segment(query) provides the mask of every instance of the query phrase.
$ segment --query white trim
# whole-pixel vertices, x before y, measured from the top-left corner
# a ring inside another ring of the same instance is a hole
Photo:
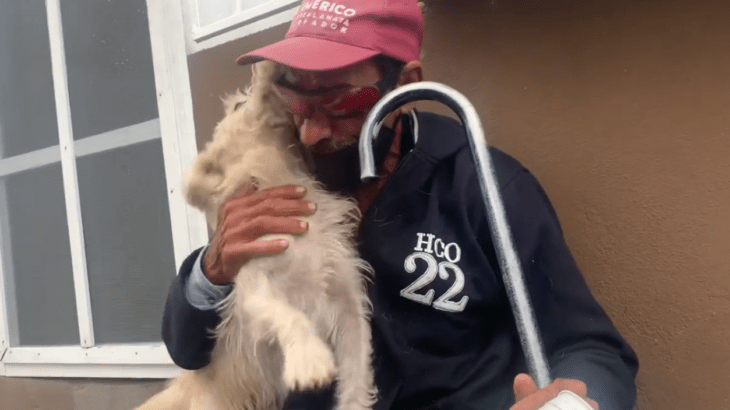
[[[10,228],[8,214],[8,208],[6,186],[6,178],[0,177],[0,376],[5,376],[5,366],[2,360],[9,347],[15,340],[11,337],[17,337],[18,333],[17,324],[17,306],[15,297],[14,282],[14,273],[5,271],[6,259],[8,267],[12,268],[12,261],[10,249]],[[4,138],[1,117],[0,120],[0,157],[4,156]]]
[[[73,135],[63,34],[61,17],[60,0],[46,0],[53,77],[55,98],[57,110],[58,129],[61,151],[61,164],[63,173],[64,191],[69,232],[74,283],[81,346],[89,347],[94,345],[93,323],[86,260],[80,204]]]
[[[243,38],[273,27],[291,22],[298,10],[299,1],[290,3],[290,8],[281,7],[281,11],[263,15],[244,24],[230,27],[228,31],[224,31],[214,36],[202,38],[199,40],[194,39],[192,32],[196,19],[191,6],[187,8],[185,16],[186,27],[189,31],[186,37],[186,51],[188,55],[202,51]],[[184,0],[189,4],[194,0]]]
[[[0,365],[0,371],[4,365],[5,377],[17,377],[78,378],[109,379],[113,378],[134,379],[170,379],[179,375],[183,371],[178,366],[172,365],[110,365],[102,364],[96,365],[76,364],[72,365],[62,364],[40,364],[19,363],[13,364]]]
[[[129,365],[152,364],[161,365],[173,363],[163,343],[140,343],[138,344],[118,344],[102,345],[86,348],[79,346],[18,347],[10,347],[4,359],[5,364],[19,364],[23,363],[34,364],[88,364]]]
[[[160,132],[159,119],[156,118],[148,121],[117,129],[100,134],[75,141],[75,154],[77,158],[80,157],[148,141],[160,138]]]
[[[127,146],[160,138],[159,119],[151,120],[78,140],[74,142],[75,155],[77,158],[113,149]],[[59,144],[50,147],[11,157],[0,160],[0,177],[6,176],[60,162],[61,154]]]
[[[296,0],[271,0],[265,3],[243,10],[240,9],[241,5],[239,0],[237,4],[238,11],[231,16],[210,24],[201,27],[197,18],[192,28],[192,37],[196,42],[200,42],[248,24],[253,23],[264,18],[273,13],[294,7],[299,2]],[[206,0],[196,0],[199,1],[208,1]]]
[[[5,365],[2,360],[4,356],[8,349],[6,348],[2,348],[4,349],[0,349],[0,377],[6,376],[6,372]]]
[[[6,238],[2,232],[7,232],[4,227],[9,227],[7,209],[7,201],[5,191],[5,182],[4,178],[0,178],[0,376],[5,376],[5,368],[2,359],[9,346],[10,342],[8,315],[6,307],[6,297],[5,274],[3,254],[6,250],[4,248],[6,244]],[[4,153],[4,142],[3,135],[2,118],[0,118],[0,158]]]
[[[1,177],[60,162],[61,158],[60,149],[58,145],[49,147],[3,159],[0,159],[0,177]]]
[[[161,135],[171,221],[176,266],[180,266],[185,258],[196,248],[204,245],[209,239],[204,215],[186,203],[182,194],[182,183],[183,175],[193,162],[197,153],[191,89],[185,46],[185,34],[180,0],[147,0],[148,16],[159,113],[159,124]]]
[[[5,268],[4,258],[10,258],[9,245],[9,225],[7,209],[7,197],[5,187],[5,180],[0,180],[0,376],[5,375],[5,369],[3,361],[3,357],[8,348],[11,344],[11,334],[10,332],[11,326],[14,330],[14,334],[17,335],[17,316],[14,289],[14,277],[10,272],[6,273]],[[8,260],[8,265],[12,267],[12,262]],[[8,284],[6,287],[6,280]]]
[[[77,346],[39,347],[12,347],[7,351],[3,360],[6,376],[19,377],[54,377],[71,378],[78,377],[101,378],[147,378],[152,379],[169,378],[177,376],[182,370],[172,362],[163,344],[148,344],[105,345],[88,348]]]
[[[8,214],[8,207],[6,187],[6,181],[4,178],[0,180],[0,351],[17,344],[19,335],[17,308],[15,289],[15,283],[13,259],[11,251],[10,234],[10,226]]]

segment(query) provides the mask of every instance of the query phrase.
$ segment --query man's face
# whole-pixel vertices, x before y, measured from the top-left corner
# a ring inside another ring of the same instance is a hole
[[[306,113],[295,113],[295,121],[298,128],[301,142],[316,154],[331,154],[357,144],[361,130],[370,109],[356,110],[345,115],[333,115],[325,108],[313,104],[307,108]],[[372,61],[368,60],[339,70],[318,72],[297,70],[287,68],[282,79],[294,89],[309,93],[315,93],[332,89],[348,89],[348,87],[371,86],[377,83],[381,76],[379,69]]]

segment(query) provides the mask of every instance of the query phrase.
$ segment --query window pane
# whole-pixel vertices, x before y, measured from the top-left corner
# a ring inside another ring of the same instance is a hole
[[[236,10],[236,0],[220,0],[216,1],[204,0],[197,0],[198,16],[199,25],[204,26],[218,21],[233,15]]]
[[[6,158],[59,144],[53,87],[47,20],[44,0],[0,0],[0,158]]]
[[[157,118],[157,105],[146,4],[146,0],[62,0],[61,5],[69,90],[74,136],[75,140]]]
[[[242,10],[246,10],[257,6],[263,4],[270,2],[272,0],[242,0],[242,7],[241,5]]]
[[[169,212],[161,144],[161,139],[78,158],[77,165],[95,336],[96,343],[114,343],[159,341],[163,308],[169,286],[175,274]]]
[[[5,242],[4,251],[11,250],[3,253],[5,271],[14,280],[20,346],[79,344],[79,335],[65,205],[60,163],[6,176],[0,183],[0,197],[5,203],[0,204],[0,212],[7,211],[7,215],[2,215],[8,223],[2,233]]]
[[[232,16],[237,12],[236,2],[240,2],[240,10],[245,11],[254,7],[271,2],[273,0],[219,0],[215,1],[205,0],[195,0],[197,5],[198,19],[199,26],[203,27]]]

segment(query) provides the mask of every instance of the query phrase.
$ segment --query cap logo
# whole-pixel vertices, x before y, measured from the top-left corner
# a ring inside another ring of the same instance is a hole
[[[352,17],[357,14],[356,10],[352,8],[348,8],[347,6],[333,2],[327,1],[316,0],[312,1],[309,1],[302,4],[302,10],[316,10],[326,12],[334,13],[338,15],[343,15],[346,17]]]
[[[317,0],[303,2],[299,12],[292,21],[292,28],[306,25],[336,31],[345,34],[350,24],[350,18],[357,15],[357,10],[335,2]]]
[[[266,59],[299,69],[312,71],[331,70],[346,67],[379,55],[386,55],[403,62],[408,62],[418,60],[423,37],[423,18],[417,0],[303,0],[283,40],[244,54],[238,58],[237,63],[242,66]]]

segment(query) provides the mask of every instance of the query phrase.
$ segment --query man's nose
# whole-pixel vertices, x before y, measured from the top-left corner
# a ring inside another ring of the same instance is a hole
[[[300,138],[302,143],[306,146],[313,146],[320,142],[320,141],[328,139],[332,137],[332,128],[327,118],[320,115],[316,115],[309,118],[304,118],[300,127]]]

